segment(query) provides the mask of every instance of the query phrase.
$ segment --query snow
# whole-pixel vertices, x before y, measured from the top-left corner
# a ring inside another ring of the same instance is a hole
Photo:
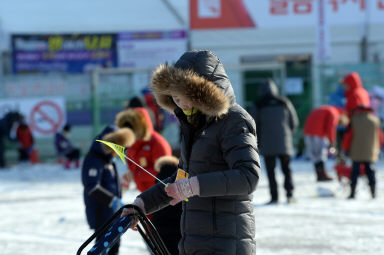
[[[257,254],[262,255],[339,254],[380,254],[381,245],[384,240],[384,161],[376,164],[377,170],[378,196],[374,201],[370,198],[368,186],[365,178],[360,178],[357,190],[357,199],[347,200],[348,189],[344,188],[337,181],[321,184],[315,182],[311,163],[303,160],[296,160],[291,163],[294,174],[296,204],[286,204],[282,187],[282,175],[280,169],[276,169],[280,188],[280,204],[272,206],[263,205],[269,198],[268,185],[264,170],[257,190],[254,194],[254,204],[256,227]],[[44,254],[53,255],[75,254],[79,246],[93,233],[88,227],[85,217],[80,176],[80,169],[65,170],[58,164],[40,164],[38,165],[18,165],[0,171],[0,255]],[[138,232],[128,230],[123,237],[120,254],[149,254]],[[123,200],[131,203],[138,193],[133,187],[123,194]],[[328,171],[334,175],[331,169],[333,161],[327,162]],[[124,167],[119,165],[120,174],[124,172]]]

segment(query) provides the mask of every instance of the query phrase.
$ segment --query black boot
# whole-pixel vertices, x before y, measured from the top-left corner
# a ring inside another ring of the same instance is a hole
[[[376,190],[375,185],[370,185],[370,188],[372,199],[376,198]]]
[[[356,185],[351,184],[350,188],[351,190],[351,192],[349,196],[348,195],[348,199],[354,199],[355,197],[355,195]]]
[[[314,164],[316,175],[316,180],[319,181],[320,181],[321,177],[320,168],[321,162],[318,162],[314,163]]]
[[[325,170],[324,163],[323,161],[320,161],[315,164],[317,176],[317,180],[318,182],[327,181],[331,181],[332,179],[333,178],[329,177]]]

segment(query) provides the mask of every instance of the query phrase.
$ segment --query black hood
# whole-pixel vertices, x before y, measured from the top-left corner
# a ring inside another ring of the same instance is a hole
[[[181,94],[191,100],[194,105],[203,113],[208,116],[213,116],[218,117],[227,113],[229,108],[235,103],[235,95],[229,79],[221,62],[216,55],[209,51],[199,51],[195,50],[184,53],[174,66],[162,65],[157,68],[152,76],[151,87],[158,104],[173,114],[177,107],[170,96],[173,91]]]

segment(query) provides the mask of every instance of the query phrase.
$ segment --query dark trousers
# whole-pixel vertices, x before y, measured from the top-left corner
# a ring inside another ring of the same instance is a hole
[[[374,168],[372,163],[368,162],[356,162],[354,161],[352,165],[352,170],[350,178],[351,180],[351,185],[352,187],[356,187],[358,178],[360,174],[360,165],[363,164],[364,164],[365,168],[365,172],[367,176],[369,183],[370,186],[375,186],[376,183],[375,172]]]
[[[5,147],[4,142],[1,136],[2,135],[0,132],[0,168],[4,168],[5,166]]]
[[[73,148],[70,152],[65,155],[67,159],[72,161],[75,160],[79,160],[80,156],[80,150],[77,148]]]
[[[29,161],[29,158],[31,150],[30,148],[20,148],[18,149],[19,153],[19,162],[25,162]]]
[[[289,164],[290,164],[290,156],[288,155],[278,155],[276,156],[266,156],[264,157],[266,166],[269,185],[271,197],[272,200],[278,200],[278,191],[277,182],[275,176],[276,158],[280,158],[281,168],[285,178],[284,181],[284,189],[285,187],[287,197],[291,197],[294,188],[291,171]]]

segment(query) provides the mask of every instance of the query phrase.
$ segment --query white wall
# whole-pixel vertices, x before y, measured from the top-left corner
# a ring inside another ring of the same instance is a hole
[[[118,32],[140,30],[176,29],[185,27],[171,12],[161,0],[110,0],[108,1],[99,0],[0,0],[0,33],[2,28],[9,41],[9,35],[13,33],[77,33]],[[184,19],[188,21],[186,13],[188,0],[170,1],[170,3],[175,5]]]
[[[239,63],[241,56],[267,56],[313,54],[315,50],[315,32],[313,28],[307,28],[303,27],[295,29],[290,28],[280,29],[251,29],[229,30],[196,30],[191,33],[191,40],[193,48],[202,49],[211,49],[225,62],[234,64]],[[360,53],[361,27],[354,25],[333,27],[330,30],[331,58],[328,63],[356,63],[360,61]],[[371,60],[374,52],[379,52],[384,46],[384,25],[371,25],[369,39],[371,48],[370,53]]]

